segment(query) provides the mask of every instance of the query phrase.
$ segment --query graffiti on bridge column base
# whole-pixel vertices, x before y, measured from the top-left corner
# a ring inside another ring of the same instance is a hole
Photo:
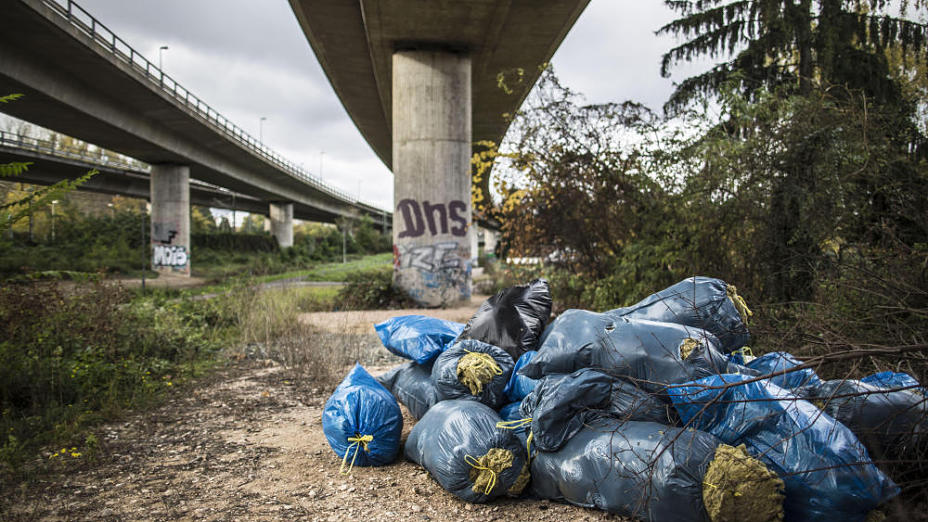
[[[189,257],[185,247],[173,245],[154,245],[153,250],[153,256],[152,263],[153,267],[157,267],[186,268]]]
[[[402,216],[404,227],[397,237],[402,238],[415,238],[423,236],[427,231],[432,236],[449,233],[449,222],[453,224],[450,229],[450,235],[463,237],[466,233],[468,222],[466,214],[467,204],[460,200],[454,200],[447,204],[423,201],[421,205],[415,199],[401,199],[397,206],[397,212]]]
[[[177,270],[183,270],[187,269],[189,262],[189,254],[186,247],[181,245],[172,245],[173,241],[178,235],[178,226],[176,223],[166,222],[159,223],[157,222],[152,224],[152,239],[153,243],[152,264],[152,268],[171,268]]]
[[[470,296],[470,283],[471,263],[469,258],[461,254],[459,242],[448,241],[427,245],[394,245],[394,267],[398,284],[417,300],[424,300],[424,294],[438,292],[443,303]]]

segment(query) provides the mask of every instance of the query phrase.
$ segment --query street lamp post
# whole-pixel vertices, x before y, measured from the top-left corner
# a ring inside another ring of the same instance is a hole
[[[259,142],[263,144],[263,125],[264,121],[268,118],[262,116],[259,120]]]
[[[169,47],[165,45],[164,45],[159,48],[159,71],[163,70],[163,51],[169,49]]]
[[[60,200],[51,200],[51,238],[53,243],[56,237],[55,225],[56,217],[55,208],[59,201]]]

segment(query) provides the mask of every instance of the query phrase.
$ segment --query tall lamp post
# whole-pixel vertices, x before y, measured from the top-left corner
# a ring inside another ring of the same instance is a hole
[[[259,120],[259,142],[263,144],[263,125],[264,121],[268,118],[262,116]]]
[[[163,51],[167,50],[170,48],[168,46],[164,45],[159,48],[159,70],[163,70]]]
[[[56,204],[58,204],[60,200],[51,200],[51,238],[54,243],[56,236],[55,227],[56,215],[55,210]]]

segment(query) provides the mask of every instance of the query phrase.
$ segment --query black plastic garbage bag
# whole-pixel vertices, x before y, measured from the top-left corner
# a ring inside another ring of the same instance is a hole
[[[558,450],[587,423],[598,417],[609,417],[619,420],[649,421],[668,425],[678,422],[678,418],[670,403],[659,398],[655,394],[649,393],[622,379],[613,377],[593,369],[582,369],[571,374],[549,375],[540,380],[534,391],[521,402],[520,413],[523,419],[531,419],[532,444],[540,451],[551,452]]]
[[[775,373],[798,366],[802,363],[786,352],[770,352],[748,362],[747,366],[758,371],[762,375]],[[804,387],[820,385],[821,380],[812,368],[805,368],[772,377],[768,381],[785,389],[796,391]]]
[[[812,389],[810,399],[827,413],[852,430],[863,443],[879,458],[897,458],[908,455],[916,459],[928,444],[928,398],[913,390],[886,388],[856,380],[829,380]]]
[[[380,466],[392,462],[398,454],[403,423],[402,414],[395,398],[360,365],[356,364],[325,404],[322,419],[323,430],[328,442],[338,457],[343,459],[342,469],[358,466]]]
[[[709,375],[730,372],[748,373],[754,375],[755,371],[734,364],[716,348],[716,339],[712,334],[695,327],[637,319],[619,318],[583,310],[568,310],[555,320],[551,331],[535,357],[519,371],[522,375],[537,379],[549,374],[568,374],[583,368],[593,368],[615,376],[624,376],[646,391],[661,391],[667,384],[680,383]]]
[[[460,400],[438,402],[412,429],[405,445],[405,456],[424,467],[443,488],[463,500],[477,503],[484,502],[503,495],[519,495],[528,483],[529,475],[525,447],[512,431],[496,427],[501,420],[496,412],[487,406],[476,401]]]
[[[765,463],[783,479],[786,487],[785,513],[788,520],[824,520],[863,521],[871,510],[899,493],[899,488],[873,464],[866,449],[849,429],[811,404],[786,390],[764,380],[756,381],[741,375],[718,375],[668,390],[681,418],[688,426],[714,434],[728,444],[745,444],[749,452]]]
[[[431,365],[420,365],[414,362],[408,362],[393,368],[376,379],[395,396],[398,401],[406,407],[414,418],[419,419],[427,412],[429,408],[441,400],[437,390],[431,378]]]
[[[656,423],[597,419],[585,427],[557,452],[538,452],[532,462],[532,494],[544,498],[602,510],[647,521],[674,522],[682,521],[733,520],[772,521],[782,517],[782,482],[759,462],[746,455],[743,450],[722,444],[717,438],[705,432],[665,426]]]
[[[394,317],[374,325],[375,330],[383,345],[392,353],[401,357],[423,364],[433,361],[463,330],[463,324],[432,317],[420,315],[407,315]]]
[[[466,325],[458,340],[474,339],[499,347],[509,354],[515,362],[525,351],[536,350],[541,335],[551,313],[552,302],[547,281],[543,279],[536,279],[525,285],[519,285],[502,290],[492,297],[485,301]]]
[[[533,359],[537,352],[533,350],[524,353],[516,362],[504,392],[508,400],[513,401],[520,401],[532,391],[537,384],[537,380],[522,375],[518,373],[521,368]]]
[[[432,369],[431,377],[442,400],[459,399],[477,400],[495,409],[499,408],[508,402],[504,392],[514,366],[512,358],[500,348],[475,340],[464,340],[456,343],[437,358]]]
[[[727,353],[748,344],[750,337],[746,321],[752,314],[742,298],[738,295],[735,287],[719,279],[698,276],[686,279],[650,296],[631,306],[606,312],[615,317],[641,318],[650,320],[675,323],[704,329],[714,334],[719,340],[718,348]]]

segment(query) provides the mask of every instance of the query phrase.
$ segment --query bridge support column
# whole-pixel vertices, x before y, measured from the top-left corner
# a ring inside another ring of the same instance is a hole
[[[160,272],[186,276],[190,275],[191,260],[190,243],[190,208],[189,167],[184,165],[159,164],[152,165],[150,179],[152,268]]]
[[[270,226],[271,232],[276,239],[281,248],[289,248],[293,246],[293,203],[270,203]]]
[[[395,208],[393,219],[394,265],[394,283],[422,305],[441,306],[469,299],[471,294],[472,246],[470,236],[476,232],[471,225],[471,170],[470,166],[472,134],[471,113],[471,59],[467,54],[432,48],[396,51],[393,56],[392,100],[394,196]]]

